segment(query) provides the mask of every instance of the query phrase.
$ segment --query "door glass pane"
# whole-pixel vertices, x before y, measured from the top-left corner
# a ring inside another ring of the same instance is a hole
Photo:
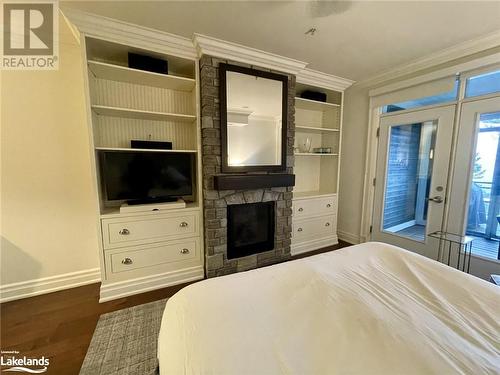
[[[499,246],[500,232],[499,222],[500,218],[500,150],[499,146],[500,132],[500,112],[483,114],[480,117],[476,146],[473,154],[474,160],[470,190],[467,224],[467,234],[477,237],[473,247],[475,254],[497,259]]]
[[[424,241],[426,234],[427,215],[428,203],[427,199],[430,189],[437,128],[437,121],[430,121],[421,123],[392,126],[390,130],[384,199],[384,206],[381,230],[418,241]]]

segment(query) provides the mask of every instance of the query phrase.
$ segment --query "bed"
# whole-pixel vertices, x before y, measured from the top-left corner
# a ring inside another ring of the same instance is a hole
[[[161,374],[394,374],[500,374],[500,288],[492,284],[416,254],[383,243],[367,243],[298,260],[250,271],[207,280],[186,287],[168,300],[162,321],[158,345],[158,355]]]

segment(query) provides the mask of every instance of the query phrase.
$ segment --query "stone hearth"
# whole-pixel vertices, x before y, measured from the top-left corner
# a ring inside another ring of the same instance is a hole
[[[219,93],[219,62],[227,63],[267,71],[271,70],[204,55],[200,60],[202,135],[203,191],[204,211],[205,259],[207,278],[247,270],[280,262],[290,258],[290,249],[292,225],[292,187],[280,187],[252,190],[215,190],[214,185],[214,176],[221,175],[221,145],[220,122]],[[233,259],[227,259],[227,205],[262,202],[275,201],[275,230],[274,249],[249,256]],[[288,174],[293,174],[293,166],[294,162],[293,149],[295,129],[294,118],[295,76],[285,73],[288,77],[288,117],[286,170],[281,173]],[[285,74],[281,72],[274,72],[280,74]]]

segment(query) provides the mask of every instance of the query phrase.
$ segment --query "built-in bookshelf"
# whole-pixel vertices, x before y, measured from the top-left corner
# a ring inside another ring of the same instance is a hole
[[[172,141],[172,150],[132,149],[137,152],[175,152],[196,154],[199,165],[199,142],[197,108],[196,61],[140,49],[103,40],[86,37],[87,66],[93,145],[95,153],[96,171],[99,171],[99,161],[98,152],[103,151],[131,151],[130,140]],[[168,60],[168,75],[128,67],[128,52],[137,53]],[[101,214],[108,214],[113,208],[100,196]]]
[[[121,44],[104,39],[83,36],[82,41],[86,58],[84,68],[88,78],[86,82],[88,89],[86,93],[93,174],[97,193],[101,274],[101,301],[204,278],[203,257],[203,221],[201,197],[201,157],[198,82],[198,63],[194,54],[191,58],[171,54],[177,50],[170,49],[168,54],[157,52],[166,49],[163,43],[156,44],[154,40],[173,39],[170,35],[160,35],[147,43],[141,38],[134,40],[131,32],[131,45]],[[192,194],[183,197],[186,202],[152,203],[134,206],[120,200],[108,200],[105,188],[100,175],[104,152],[119,152],[181,154],[189,154],[193,163]],[[168,60],[168,75],[128,67],[128,52]],[[172,142],[172,149],[131,148],[131,140]],[[178,42],[182,45],[184,39],[180,38]]]
[[[295,100],[295,166],[296,184],[294,190],[294,195],[304,197],[309,196],[314,197],[326,194],[337,194],[341,128],[341,115],[342,93],[331,90],[321,89],[319,90],[327,94],[327,102],[315,101],[299,97],[304,90],[318,90],[309,86],[298,83],[297,88],[297,96]],[[317,153],[312,150],[320,147],[329,148],[331,152]],[[310,151],[306,152],[304,145],[309,138],[311,144]]]
[[[319,248],[333,245],[338,242],[337,231],[337,219],[339,166],[340,162],[341,128],[342,92],[298,83],[296,87],[297,93],[295,100],[295,160],[294,171],[296,178],[293,197],[292,236],[291,251],[293,255],[311,251]],[[305,99],[299,96],[306,90],[323,92],[326,96],[326,102]],[[314,148],[323,148],[321,153]]]

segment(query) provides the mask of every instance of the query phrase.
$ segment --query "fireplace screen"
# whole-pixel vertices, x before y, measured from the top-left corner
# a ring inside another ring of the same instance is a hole
[[[228,222],[227,226],[228,234],[228,246],[227,253],[228,259],[232,259],[272,250],[274,246],[275,212],[275,201],[248,204],[232,205],[228,205]]]

